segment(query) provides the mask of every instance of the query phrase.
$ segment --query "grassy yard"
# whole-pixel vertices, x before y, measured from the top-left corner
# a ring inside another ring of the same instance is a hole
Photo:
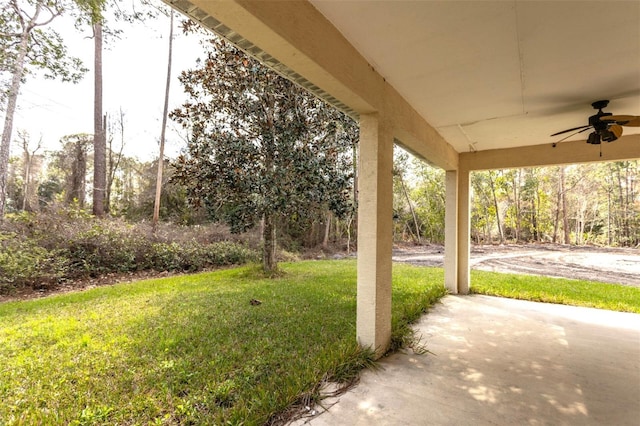
[[[326,379],[349,380],[358,369],[371,363],[371,353],[359,350],[355,342],[356,295],[355,282],[355,261],[312,261],[283,265],[284,277],[264,280],[250,267],[118,285],[31,301],[0,304],[0,425],[71,424],[233,424],[258,425],[270,422],[291,404],[315,397],[318,384]],[[413,320],[444,294],[442,269],[394,265],[393,311],[395,342],[406,341],[406,322]],[[251,305],[252,298],[261,301],[260,305]]]
[[[482,294],[511,298],[605,309],[618,311],[640,313],[640,288],[627,286],[595,282],[527,275],[507,274],[473,270],[471,272],[472,292]]]

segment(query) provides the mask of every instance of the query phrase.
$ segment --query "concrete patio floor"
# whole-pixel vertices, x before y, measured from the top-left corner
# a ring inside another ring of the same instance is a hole
[[[469,296],[447,296],[417,323],[417,327],[432,354],[398,353],[380,361],[380,371],[365,371],[358,386],[338,397],[324,400],[323,405],[329,409],[312,418],[298,420],[295,425],[526,425],[640,425],[640,315],[473,295]]]

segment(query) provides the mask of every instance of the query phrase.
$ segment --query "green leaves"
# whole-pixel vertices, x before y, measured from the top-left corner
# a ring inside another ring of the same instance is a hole
[[[21,44],[26,40],[27,46],[26,62],[23,73],[27,74],[38,70],[43,71],[46,78],[59,78],[63,81],[76,82],[81,78],[87,70],[83,65],[79,58],[70,56],[61,36],[49,26],[51,21],[66,13],[70,13],[77,7],[75,2],[67,0],[11,0],[0,8],[0,53],[0,70],[12,74],[22,67],[17,63],[20,59]],[[94,0],[85,0],[89,2]]]
[[[175,161],[176,172],[174,179],[186,186],[192,203],[205,205],[211,218],[227,223],[234,232],[242,232],[254,226],[266,215],[275,215],[282,218],[312,218],[331,209],[339,218],[353,208],[350,195],[353,182],[352,151],[358,137],[357,125],[350,119],[222,40],[214,39],[203,63],[181,75],[180,80],[191,99],[171,114],[172,118],[189,130],[191,134],[186,153]]]

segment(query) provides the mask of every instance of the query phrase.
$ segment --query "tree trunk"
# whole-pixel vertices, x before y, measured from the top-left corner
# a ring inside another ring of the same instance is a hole
[[[170,11],[170,27],[168,53],[168,61],[166,81],[164,104],[160,142],[159,153],[155,198],[154,203],[154,209],[152,225],[153,232],[156,232],[159,219],[163,174],[164,160],[165,137],[166,133],[166,126],[168,114],[168,108],[170,85],[171,76],[172,56],[173,26],[173,10]]]
[[[332,216],[330,210],[328,213],[327,211],[327,216],[325,225],[325,229],[323,241],[322,245],[324,249],[328,247],[328,245],[332,220]]]
[[[124,146],[124,113],[120,107],[118,122],[119,120],[120,127],[120,140],[121,142],[119,151],[116,156],[113,150],[113,138],[112,134],[108,139],[108,168],[106,198],[106,206],[109,212],[110,211],[112,194],[112,188],[116,173],[119,167],[122,158]]]
[[[351,214],[353,215],[349,215],[349,216],[346,223],[346,229],[347,237],[346,250],[347,254],[351,254],[350,248],[351,250],[351,240],[352,232],[351,232],[353,221],[354,223],[354,218],[355,214]],[[356,231],[354,232],[357,232],[357,228]]]
[[[554,229],[552,241],[554,244],[557,242],[559,227],[560,211],[561,207],[562,195],[562,189],[560,175],[562,172],[562,165],[558,170],[559,172],[557,189],[556,190],[556,203],[554,223]]]
[[[28,135],[22,135],[23,139],[24,171],[23,194],[22,211],[34,211],[37,204],[37,197],[32,203],[30,198],[36,194],[36,188],[32,188],[34,162],[37,153],[40,149],[42,145],[42,136],[40,139],[35,149],[31,153],[29,150],[29,139]]]
[[[489,170],[489,180],[490,186],[492,193],[493,202],[495,210],[496,218],[497,225],[499,233],[500,243],[504,245],[504,235],[501,223],[500,215],[495,186],[492,172]]]
[[[276,234],[276,228],[275,217],[272,215],[265,214],[264,220],[263,241],[264,241],[263,248],[263,269],[266,274],[271,274],[277,271],[276,249],[277,245]]]
[[[30,177],[31,165],[31,156],[27,146],[25,143],[24,147],[24,172],[23,193],[23,197],[22,210],[25,211],[27,210],[28,203],[30,182],[31,176]]]
[[[513,187],[515,207],[516,224],[515,228],[515,236],[516,242],[520,242],[521,230],[521,218],[520,193],[519,189],[520,181],[520,175],[521,171],[517,170],[514,174],[513,183]]]
[[[608,187],[607,192],[607,236],[608,246],[611,246],[612,242],[611,227],[611,191]]]
[[[87,157],[85,142],[79,138],[75,145],[74,154],[75,158],[73,160],[71,173],[71,187],[67,196],[67,203],[69,204],[76,200],[80,209],[83,209],[85,204],[85,190],[86,168]]]
[[[623,192],[623,188],[621,166],[619,163],[616,163],[617,174],[618,190],[618,201],[619,205],[618,212],[619,210],[618,218],[619,225],[618,228],[618,242],[625,246],[626,234],[627,236],[626,227],[626,215],[624,199]]]
[[[568,214],[566,186],[566,180],[565,167],[561,167],[560,172],[560,189],[562,196],[562,210],[563,222],[564,240],[564,244],[570,244],[570,230],[568,218]]]
[[[0,222],[4,217],[7,192],[8,172],[11,139],[12,135],[13,121],[17,104],[17,100],[24,71],[24,67],[28,50],[29,36],[33,23],[37,18],[41,7],[38,2],[36,11],[33,18],[28,24],[23,26],[22,32],[18,49],[18,55],[12,73],[12,78],[8,93],[4,125],[0,147]]]
[[[106,187],[106,142],[104,128],[102,106],[103,108],[102,91],[103,80],[102,69],[102,23],[98,22],[93,25],[94,31],[94,127],[94,177],[93,200],[93,214],[99,217],[103,216],[105,212],[104,204]]]
[[[421,239],[420,230],[416,215],[407,191],[403,180],[402,175],[398,175],[401,185],[404,194],[408,204],[410,211],[411,212],[414,224],[416,233],[417,241],[420,245],[422,243]]]
[[[105,150],[105,162],[104,160],[105,168],[105,187],[103,199],[104,213],[107,214],[110,212],[110,190],[109,186],[110,178],[110,172],[112,156],[111,149],[111,142],[109,145],[108,162],[107,159],[107,140],[109,137],[108,132],[108,128],[107,124],[108,122],[107,116],[106,112],[103,116],[102,125],[103,136],[102,134]]]
[[[579,208],[576,229],[577,234],[575,240],[576,245],[584,245],[584,238],[585,222],[586,218],[585,216],[587,204],[586,198],[581,203]]]

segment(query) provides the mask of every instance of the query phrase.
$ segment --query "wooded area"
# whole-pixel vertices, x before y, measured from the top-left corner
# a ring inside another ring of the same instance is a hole
[[[524,242],[551,242],[576,245],[589,244],[636,247],[640,242],[640,194],[638,181],[640,161],[633,161],[541,168],[483,171],[472,173],[472,238],[475,243]],[[70,135],[62,140],[60,151],[45,152],[26,134],[20,133],[17,140],[24,150],[22,156],[12,157],[9,168],[8,191],[8,212],[47,210],[62,206],[74,206],[82,210],[90,205],[92,166],[91,135]],[[428,166],[398,149],[395,163],[394,188],[395,240],[442,244],[444,238],[444,171]],[[109,132],[107,201],[110,215],[131,221],[152,220],[157,162],[142,162],[122,155],[120,149],[123,141]],[[281,227],[286,248],[312,247],[325,242],[355,242],[354,217],[336,218],[327,210],[313,214],[302,229],[295,226],[302,218]],[[170,179],[175,172],[174,165],[166,160],[160,216],[163,221],[184,225],[204,223],[208,219],[205,211],[189,207],[186,187]],[[108,126],[114,130],[122,128],[121,116]]]
[[[473,242],[481,244],[514,242],[518,243],[535,242],[583,245],[588,244],[636,247],[640,242],[640,226],[639,161],[630,161],[574,165],[538,168],[481,171],[471,173],[472,203],[471,229]],[[403,240],[442,242],[444,237],[444,172],[412,159],[402,151],[397,151],[394,181],[394,207],[396,214],[396,238]]]
[[[5,126],[0,157],[6,157],[6,166],[0,165],[0,213],[55,211],[73,209],[135,222],[152,220],[155,203],[160,220],[181,225],[195,225],[217,220],[226,223],[231,231],[243,231],[259,225],[267,235],[276,233],[282,247],[289,250],[333,244],[338,250],[355,250],[357,181],[357,124],[235,49],[214,38],[202,46],[208,57],[182,73],[180,83],[190,99],[170,117],[184,128],[184,154],[172,162],[159,151],[155,161],[141,161],[123,154],[125,146],[137,143],[127,134],[127,117],[124,111],[101,111],[102,30],[108,38],[126,31],[126,23],[168,15],[165,6],[142,2],[147,9],[127,12],[117,7],[120,2],[12,0],[3,6],[0,18],[0,42],[5,53],[0,59]],[[632,246],[640,245],[640,196],[638,188],[639,162],[634,161],[513,170],[472,172],[472,240],[477,243],[538,242]],[[55,31],[32,32],[66,13],[75,17],[78,27],[91,28],[95,43],[94,134],[71,134],[61,138],[58,149],[45,149],[40,141],[23,129],[12,132],[12,121],[21,82],[37,69],[64,80],[76,81],[88,70],[74,58],[67,58],[64,41]],[[444,171],[427,166],[397,148],[394,171],[394,198],[395,240],[422,243],[444,243]],[[56,55],[43,59],[42,45],[55,47]],[[157,131],[164,141],[165,119]],[[113,30],[113,22],[125,23],[124,29]],[[193,24],[182,25],[184,30],[193,31]],[[169,42],[169,76],[171,67],[171,46]],[[9,158],[9,146],[14,146],[14,155]],[[160,204],[154,201],[159,192]]]

